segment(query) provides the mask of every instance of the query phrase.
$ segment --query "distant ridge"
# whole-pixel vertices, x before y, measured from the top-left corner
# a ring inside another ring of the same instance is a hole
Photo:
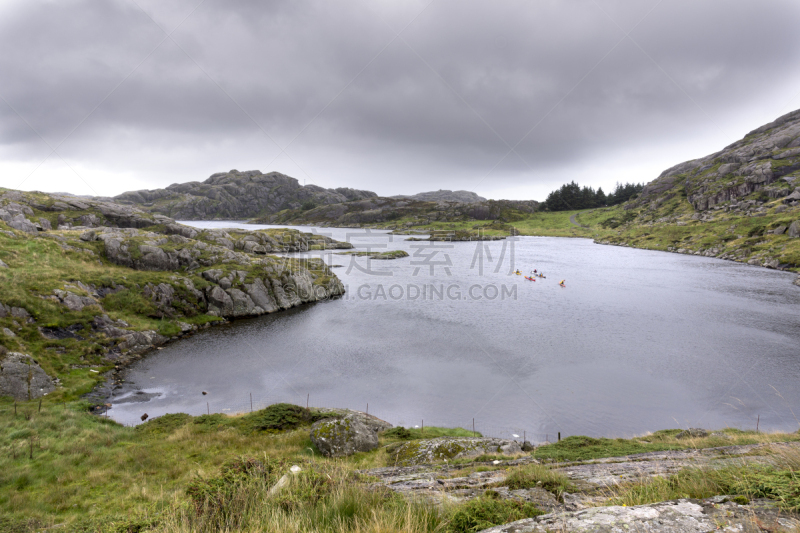
[[[477,203],[487,201],[487,199],[480,196],[473,192],[462,190],[454,191],[441,189],[437,191],[424,192],[413,195],[399,195],[393,196],[390,198],[403,199],[410,199],[424,201],[441,201],[465,203]]]

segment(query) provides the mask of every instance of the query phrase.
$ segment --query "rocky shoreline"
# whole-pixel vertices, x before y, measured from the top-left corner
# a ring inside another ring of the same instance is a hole
[[[762,262],[757,259],[753,259],[745,261],[730,254],[722,253],[713,248],[704,252],[697,251],[693,251],[689,249],[669,247],[666,250],[645,248],[631,245],[625,242],[614,242],[607,240],[600,240],[594,239],[592,243],[600,245],[614,246],[663,252],[714,258],[727,261],[735,262],[768,269],[789,272],[793,272],[789,265],[781,265],[775,260],[767,262]],[[800,275],[791,283],[800,287]]]
[[[51,393],[58,383],[74,388],[75,370],[87,370],[81,379],[96,382],[119,380],[119,371],[156,348],[215,324],[276,312],[305,304],[340,297],[346,288],[321,259],[271,255],[331,249],[351,249],[353,245],[290,229],[254,230],[194,229],[159,215],[150,215],[137,209],[93,199],[10,191],[0,195],[0,274],[6,281],[0,305],[0,395],[11,395],[23,401]],[[34,387],[30,387],[29,375],[36,376]]]

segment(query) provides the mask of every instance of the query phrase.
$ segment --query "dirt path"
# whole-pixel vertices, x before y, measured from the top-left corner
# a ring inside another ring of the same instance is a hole
[[[576,221],[577,212],[576,214],[571,215],[569,220],[573,225],[588,229],[589,227],[579,223],[579,222]]]

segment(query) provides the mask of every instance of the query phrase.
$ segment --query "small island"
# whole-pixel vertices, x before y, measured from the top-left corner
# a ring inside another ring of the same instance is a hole
[[[408,253],[402,250],[392,250],[390,251],[381,252],[375,251],[359,251],[341,252],[336,255],[351,255],[359,257],[368,257],[369,259],[384,260],[390,260],[408,257]]]

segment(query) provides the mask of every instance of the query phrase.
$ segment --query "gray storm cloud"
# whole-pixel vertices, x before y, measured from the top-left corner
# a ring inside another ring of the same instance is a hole
[[[470,0],[396,3],[368,1],[340,3],[317,1],[237,2],[207,1],[176,2],[116,1],[9,2],[0,10],[0,186],[47,190],[88,189],[101,195],[198,179],[227,168],[277,170],[320,185],[366,188],[386,195],[439,188],[473,189],[488,197],[537,198],[564,178],[604,187],[618,180],[650,181],[667,165],[714,151],[754,128],[798,106],[798,74],[800,4],[791,0],[762,3],[739,1],[523,1],[489,3]]]

